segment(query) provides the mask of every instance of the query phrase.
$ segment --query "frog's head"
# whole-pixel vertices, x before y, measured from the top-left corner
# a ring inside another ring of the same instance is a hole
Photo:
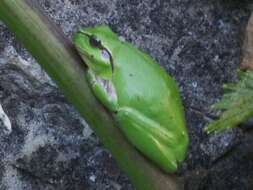
[[[79,53],[89,68],[97,75],[105,79],[107,79],[111,78],[114,68],[113,58],[112,54],[113,44],[118,38],[117,36],[109,27],[105,26],[96,26],[98,27],[90,28],[85,28],[80,30],[74,37],[74,43]]]

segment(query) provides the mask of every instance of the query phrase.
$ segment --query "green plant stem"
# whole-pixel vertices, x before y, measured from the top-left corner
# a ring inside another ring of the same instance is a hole
[[[48,74],[56,83],[62,91],[67,99],[72,103],[89,124],[101,141],[110,151],[120,167],[129,177],[136,189],[141,190],[178,190],[182,188],[178,184],[178,178],[173,175],[168,175],[163,173],[149,162],[130,145],[118,129],[117,125],[110,115],[97,101],[92,94],[85,79],[85,69],[80,59],[77,55],[71,43],[64,36],[61,31],[42,14],[33,0],[0,0],[0,18],[16,36],[24,46],[36,59]]]

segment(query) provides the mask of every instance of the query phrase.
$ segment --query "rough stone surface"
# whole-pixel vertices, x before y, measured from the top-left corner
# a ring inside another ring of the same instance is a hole
[[[185,190],[248,190],[253,189],[253,166],[252,157],[253,135],[249,127],[245,130],[237,129],[218,135],[207,135],[203,132],[203,128],[206,123],[215,118],[216,114],[209,109],[209,105],[219,100],[222,94],[221,84],[236,80],[236,69],[240,62],[240,49],[245,28],[251,9],[250,1],[228,0],[161,0],[157,1],[151,0],[136,1],[132,0],[89,0],[85,1],[75,0],[38,0],[44,12],[58,24],[70,39],[80,27],[101,24],[109,24],[113,30],[149,54],[177,80],[180,88],[184,103],[191,142],[188,157],[177,173],[185,178]],[[11,131],[4,122],[0,122],[0,190],[63,189],[95,189],[99,190],[110,189],[133,189],[126,177],[118,168],[108,152],[102,146],[75,110],[69,105],[53,83],[29,54],[15,39],[4,25],[0,23],[0,100],[4,113],[11,120]]]
[[[18,189],[16,190],[27,189],[116,189],[121,186],[119,182],[126,179],[120,172],[113,160],[106,150],[101,147],[98,141],[87,128],[86,124],[64,98],[55,87],[48,84],[44,84],[33,78],[17,66],[13,61],[0,66],[0,100],[5,113],[11,121],[12,131],[7,130],[5,125],[1,123],[0,128],[0,142],[1,146],[0,153],[0,163],[1,167],[0,182],[0,189]],[[85,130],[85,135],[82,134]]]

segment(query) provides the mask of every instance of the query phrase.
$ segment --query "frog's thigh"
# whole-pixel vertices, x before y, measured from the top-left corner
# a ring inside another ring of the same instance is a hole
[[[164,128],[138,111],[130,108],[120,108],[117,113],[117,118],[119,122],[121,130],[122,130],[132,144],[144,154],[152,160],[166,171],[168,172],[172,172],[176,171],[177,167],[177,163],[176,158],[173,152],[173,147],[170,146],[173,142],[175,140],[173,135],[168,131]]]
[[[109,80],[104,80],[96,76],[92,71],[93,70],[88,69],[87,76],[87,78],[94,94],[95,94],[96,98],[98,98],[101,103],[108,109],[112,111],[116,111],[117,109],[117,96],[116,91],[114,88],[113,84],[111,84]]]

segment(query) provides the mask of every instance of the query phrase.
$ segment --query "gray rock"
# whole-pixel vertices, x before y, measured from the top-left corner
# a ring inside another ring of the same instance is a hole
[[[245,28],[250,12],[250,1],[223,0],[162,0],[158,1],[148,0],[139,1],[129,0],[124,1],[116,0],[90,0],[86,1],[72,0],[38,0],[44,12],[58,24],[70,39],[80,27],[91,26],[104,23],[111,26],[114,31],[150,55],[178,81],[185,106],[187,122],[191,141],[188,156],[177,173],[185,178],[185,188],[191,190],[227,189],[240,190],[249,190],[253,188],[252,181],[252,148],[253,138],[251,132],[236,129],[219,135],[207,135],[202,131],[205,124],[215,118],[217,114],[210,110],[209,106],[220,99],[222,92],[221,87],[223,83],[236,81],[236,70],[240,62],[241,46]],[[0,102],[12,125],[12,130],[9,134],[5,124],[0,122],[0,167],[5,169],[0,170],[0,190],[36,189],[132,189],[126,177],[120,172],[110,154],[105,150],[80,117],[67,102],[54,84],[30,55],[15,39],[4,25],[0,23]]]
[[[26,73],[16,65],[19,65],[13,62],[0,66],[0,101],[5,115],[5,119],[8,117],[11,123],[11,131],[4,124],[4,122],[0,123],[0,142],[1,146],[0,153],[0,164],[1,168],[0,179],[0,189],[20,190],[25,189],[111,189],[117,189],[121,180],[126,180],[125,176],[121,174],[114,161],[108,152],[101,147],[98,141],[91,132],[87,130],[87,124],[82,120],[77,112],[70,106],[59,92],[57,88],[46,83],[42,83]],[[123,187],[127,188],[128,184],[122,184]],[[83,135],[84,128],[86,133]]]

